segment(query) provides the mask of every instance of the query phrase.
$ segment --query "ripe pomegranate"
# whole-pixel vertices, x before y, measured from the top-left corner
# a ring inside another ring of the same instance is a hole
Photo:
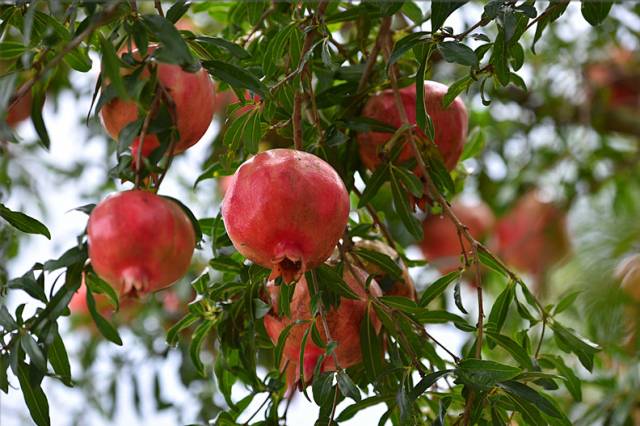
[[[454,271],[460,266],[461,248],[456,226],[449,218],[442,215],[430,215],[423,221],[424,238],[420,245],[424,257],[443,274]],[[471,234],[476,240],[483,240],[492,230],[495,222],[495,218],[489,206],[482,202],[474,202],[456,201],[451,204],[452,210],[461,222],[468,227]],[[464,236],[462,239],[465,252],[469,252],[471,248]]]
[[[446,109],[442,107],[442,100],[448,89],[446,85],[432,81],[425,81],[424,85],[426,110],[432,119],[435,131],[435,142],[446,166],[450,171],[455,167],[460,157],[467,135],[468,117],[466,108],[462,100],[458,97]],[[370,98],[362,111],[362,115],[398,128],[403,124],[394,102],[394,95],[392,90],[386,90]],[[359,133],[357,139],[359,146],[360,156],[364,164],[368,169],[373,170],[382,163],[378,153],[383,146],[391,137],[390,133],[375,132]],[[411,124],[416,124],[416,85],[411,85],[400,90],[401,98]],[[405,144],[398,161],[406,161],[413,157],[413,152],[410,144]],[[427,137],[421,132],[422,137]]]
[[[380,241],[374,240],[359,240],[353,243],[355,249],[363,249],[384,254],[388,256],[401,266],[402,270],[402,279],[395,279],[375,263],[364,260],[360,256],[355,256],[350,252],[346,253],[347,260],[352,264],[358,265],[365,271],[375,279],[385,296],[400,296],[415,300],[417,296],[414,284],[405,265],[400,263],[400,258],[397,252],[390,246]],[[332,257],[337,260],[340,254],[336,251]]]
[[[195,245],[195,235],[193,227],[189,219],[182,209],[175,203],[152,193],[138,190],[131,190],[109,196],[95,207],[89,219],[88,226],[89,256],[95,272],[123,295],[137,296],[169,286],[184,275],[188,270]]]
[[[223,200],[222,213],[227,232],[236,249],[251,261],[272,270],[271,280],[281,275],[286,282],[292,282],[307,270],[318,266],[328,258],[345,229],[349,212],[349,198],[344,184],[334,169],[326,162],[310,153],[288,149],[272,149],[258,154],[241,165],[236,172]]]
[[[359,295],[361,300],[341,299],[339,307],[325,312],[331,337],[337,344],[335,352],[340,367],[345,368],[358,364],[362,361],[362,355],[360,343],[360,329],[367,307],[367,295],[362,284],[366,282],[367,274],[357,267],[353,267],[356,277],[345,267],[344,279],[351,289]],[[264,325],[272,341],[277,344],[281,331],[290,324],[298,320],[310,321],[314,319],[310,306],[311,302],[306,280],[303,275],[296,285],[290,307],[291,317],[278,317],[278,297],[279,289],[272,280],[267,286],[270,293],[273,312],[264,317]],[[310,323],[302,323],[292,327],[285,342],[283,354],[290,364],[295,366],[297,370],[295,378],[299,377],[299,363],[302,339]],[[320,356],[324,354],[324,350],[315,344],[309,336],[306,342],[303,361],[303,370],[305,381],[312,378],[314,369]],[[336,370],[335,359],[331,356],[325,358],[321,366],[321,372]],[[318,315],[315,319],[315,324],[323,341],[327,340],[321,319]],[[371,307],[369,312],[376,334],[380,330],[381,324]],[[376,282],[372,281],[369,288],[370,294],[376,297],[381,296],[382,292]]]
[[[587,93],[594,107],[604,105],[616,108],[620,107],[636,109],[640,107],[640,91],[636,84],[640,73],[638,57],[634,57],[634,52],[620,48],[613,48],[608,58],[600,61],[587,64],[584,69],[584,75],[587,85]]]
[[[539,191],[533,190],[522,197],[511,211],[499,220],[496,227],[497,249],[499,255],[508,264],[524,272],[532,274],[538,281],[542,279],[546,269],[559,261],[569,253],[570,245],[566,227],[566,215],[550,202],[544,201]]]
[[[32,96],[30,90],[22,97],[11,107],[7,110],[6,121],[9,126],[14,127],[18,125],[21,122],[30,117],[31,113],[32,103]]]
[[[636,302],[640,302],[640,254],[636,254],[623,259],[617,266],[614,274],[617,279],[621,281],[621,287],[624,292]]]
[[[214,104],[214,86],[206,70],[202,69],[194,73],[186,72],[176,65],[160,63],[157,70],[159,84],[163,86],[169,94],[175,105],[176,121],[179,138],[175,145],[174,154],[181,153],[199,141],[208,128],[213,118]],[[138,107],[134,101],[115,98],[102,107],[100,112],[103,125],[110,136],[117,140],[121,130],[128,124],[138,119]],[[154,150],[159,147],[160,143],[156,135],[150,134],[145,136],[142,152],[142,156],[147,156]],[[132,144],[132,155],[135,160],[140,142],[137,137]],[[142,74],[142,78],[148,78],[150,73],[146,70]],[[139,56],[138,52],[134,49],[133,56]],[[150,47],[151,51],[156,47]]]

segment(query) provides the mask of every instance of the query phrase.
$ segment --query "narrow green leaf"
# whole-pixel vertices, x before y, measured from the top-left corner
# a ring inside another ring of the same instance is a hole
[[[524,399],[533,404],[546,414],[552,417],[560,419],[566,419],[566,416],[538,392],[525,384],[508,380],[497,385],[515,397]]]
[[[484,149],[486,138],[484,130],[480,127],[474,127],[474,128],[469,135],[466,143],[464,146],[460,161],[475,157],[479,153]]]
[[[402,190],[397,178],[392,171],[391,174],[391,183],[393,199],[396,210],[402,221],[409,232],[417,241],[421,241],[424,238],[422,225],[410,211],[409,202],[405,192]]]
[[[348,298],[348,299],[359,300],[360,298],[356,292],[350,288],[350,287],[336,271],[324,263],[317,268],[316,269],[317,276],[320,288],[324,286],[332,289],[342,296]]]
[[[586,369],[591,372],[593,368],[593,356],[601,349],[583,340],[574,334],[568,329],[559,324],[557,321],[552,321],[551,326],[554,332],[554,337],[559,348],[565,352],[572,352],[577,355],[579,360]]]
[[[474,51],[464,44],[456,41],[445,41],[438,44],[438,49],[447,62],[460,64],[466,66],[477,67],[478,63],[478,60]]]
[[[98,329],[103,336],[110,341],[119,346],[122,346],[122,341],[116,328],[108,321],[97,311],[96,306],[95,300],[90,289],[87,287],[86,295],[86,299],[88,308],[91,315]]]
[[[262,68],[265,75],[269,78],[274,77],[278,71],[277,63],[282,59],[286,45],[289,40],[291,31],[296,29],[295,27],[295,23],[292,23],[277,32],[274,37],[271,38],[266,47],[262,62]]]
[[[553,315],[556,315],[564,311],[571,306],[578,296],[583,291],[579,290],[570,292],[562,298],[554,308]]]
[[[248,71],[235,65],[216,60],[203,61],[203,65],[215,79],[222,80],[235,87],[241,89],[247,89],[258,94],[264,98],[268,90],[264,84]]]
[[[412,300],[406,297],[400,296],[384,296],[377,298],[386,305],[394,309],[410,314],[418,314],[424,311],[424,309],[420,307]]]
[[[199,36],[194,39],[198,42],[207,45],[207,44],[212,45],[224,49],[234,56],[239,59],[247,59],[251,57],[250,53],[243,48],[237,44],[220,37]]]
[[[34,386],[29,379],[29,367],[25,364],[21,362],[19,365],[17,374],[23,396],[33,421],[39,426],[50,426],[49,407],[47,399],[40,385]]]
[[[419,304],[420,306],[425,307],[434,299],[444,292],[445,289],[453,282],[459,279],[461,274],[461,270],[457,270],[449,273],[443,276],[430,285],[423,293],[420,299]]]
[[[202,345],[208,333],[213,326],[215,321],[207,320],[200,324],[196,329],[193,335],[191,343],[189,347],[189,352],[191,360],[197,371],[201,376],[206,377],[205,370],[204,366],[200,358],[200,353]]]
[[[384,164],[376,169],[368,181],[366,186],[358,203],[358,208],[362,208],[366,206],[370,201],[379,191],[382,185],[389,179],[390,173],[390,168],[389,164]]]
[[[102,54],[102,59],[101,63],[102,69],[109,81],[109,85],[114,87],[119,98],[127,99],[129,96],[125,88],[120,69],[121,62],[114,48],[113,44],[106,39],[99,33],[98,37]]]
[[[19,230],[26,233],[44,235],[46,238],[51,239],[50,233],[46,226],[37,220],[23,213],[11,210],[1,203],[0,204],[0,217],[1,217],[14,227]]]
[[[169,346],[176,346],[179,337],[178,333],[196,323],[200,318],[200,317],[191,313],[189,313],[185,316],[177,323],[167,332],[166,341]]]
[[[401,39],[395,43],[394,48],[389,58],[387,65],[387,71],[390,66],[396,63],[404,54],[410,50],[415,46],[420,43],[431,40],[431,34],[428,32],[416,32],[408,35]]]
[[[365,316],[360,327],[360,340],[363,357],[363,363],[368,380],[372,383],[376,381],[378,376],[382,373],[384,366],[383,355],[384,357],[384,350],[380,336],[376,332],[371,322],[370,313],[370,309],[365,310]]]
[[[416,399],[420,396],[429,388],[434,384],[442,377],[455,371],[453,370],[441,370],[426,375],[422,377],[420,381],[416,384],[411,393],[411,398]]]
[[[19,42],[13,41],[2,41],[0,44],[0,60],[11,60],[17,58],[23,54],[26,50],[26,46]]]
[[[603,22],[608,15],[613,3],[612,1],[590,0],[581,0],[581,12],[585,20],[592,26],[596,26]]]
[[[467,90],[474,80],[470,75],[466,75],[468,76],[463,77],[455,82],[449,87],[447,92],[443,98],[442,104],[444,108],[447,108],[455,99],[459,94]],[[466,150],[466,144],[465,147]]]
[[[5,305],[1,305],[0,308],[0,324],[5,332],[10,332],[18,328],[18,325],[10,313]]]
[[[353,399],[356,402],[361,400],[360,392],[353,381],[349,376],[345,370],[340,370],[337,374],[337,382],[340,390],[342,394]]]
[[[510,304],[513,300],[515,293],[515,289],[514,285],[510,283],[498,296],[492,307],[488,320],[488,324],[490,324],[496,332],[500,332],[506,319]]]
[[[533,364],[529,355],[525,349],[512,339],[510,337],[497,333],[490,331],[486,331],[486,335],[488,336],[508,352],[509,352],[514,359],[524,368],[532,370],[533,368]]]
[[[521,369],[493,361],[476,359],[465,359],[459,363],[458,369],[456,367],[455,373],[459,381],[472,387],[481,390],[487,390],[494,386],[498,383],[513,379],[523,371]]]
[[[20,336],[20,342],[21,346],[25,352],[29,357],[32,365],[39,369],[43,373],[47,373],[47,362],[44,354],[31,334],[27,333]]]
[[[457,9],[466,3],[466,1],[450,0],[446,1],[436,1],[432,2],[431,7],[431,15],[432,31],[434,32],[440,29],[448,17]]]
[[[77,47],[66,54],[64,58],[64,62],[72,68],[77,71],[85,73],[91,70],[92,66],[92,62],[88,54],[87,50]]]
[[[57,331],[52,343],[48,349],[48,355],[50,364],[55,372],[60,378],[63,383],[68,386],[72,386],[70,365],[67,352],[63,340]]]
[[[110,300],[113,306],[119,311],[119,298],[117,292],[110,285],[95,274],[96,273],[88,272],[84,274],[85,280],[85,284],[90,288],[93,293],[105,294]]]
[[[363,261],[372,263],[380,267],[385,273],[390,275],[394,279],[402,279],[403,270],[396,264],[396,262],[387,255],[379,252],[362,248],[357,248],[352,251]]]
[[[402,167],[392,165],[393,171],[396,176],[399,177],[403,184],[411,193],[414,197],[419,198],[424,194],[424,185],[418,177],[412,172]]]
[[[191,53],[181,35],[172,22],[163,17],[156,14],[157,15],[143,15],[143,22],[158,39],[160,42],[160,47],[154,51],[153,55],[158,61],[163,62],[180,65],[185,70],[189,72],[197,72],[200,68],[200,63]]]
[[[387,403],[391,402],[395,400],[395,396],[391,395],[376,395],[374,396],[360,400],[360,401],[346,407],[336,418],[336,422],[342,422],[348,420],[352,418],[359,412],[364,409],[383,403]]]

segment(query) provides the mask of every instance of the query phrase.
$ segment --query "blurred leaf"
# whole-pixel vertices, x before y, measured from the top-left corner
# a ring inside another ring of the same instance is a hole
[[[447,92],[443,98],[442,105],[446,109],[455,99],[459,94],[467,90],[474,81],[469,74],[468,76],[463,77],[455,82],[449,87]],[[467,151],[468,142],[463,150]],[[461,161],[465,159],[463,154]]]
[[[361,400],[360,392],[354,383],[345,370],[339,370],[337,374],[337,381],[339,388],[343,395],[351,398],[356,402]]]
[[[553,364],[556,369],[557,369],[558,373],[566,379],[564,383],[566,387],[576,402],[582,401],[582,393],[581,382],[574,372],[573,369],[568,367],[560,356],[550,356],[543,355],[540,359],[546,360]]]
[[[535,54],[535,45],[542,35],[546,27],[551,23],[558,19],[565,11],[569,3],[569,0],[552,0],[545,9],[539,17],[531,47],[532,52]]]
[[[16,58],[22,55],[26,50],[26,46],[19,42],[13,41],[2,41],[0,44],[0,60],[6,61],[7,60],[11,60]]]
[[[566,423],[571,424],[564,414],[555,406],[534,389],[522,383],[514,381],[506,381],[499,384],[498,386],[504,389],[516,397],[524,399],[533,404],[546,414],[552,417],[564,420]]]
[[[484,149],[486,138],[484,130],[480,127],[474,127],[467,139],[467,141],[464,146],[460,161],[463,161],[470,158],[474,158],[476,156]]]
[[[18,328],[18,325],[11,315],[6,306],[2,305],[0,308],[0,324],[5,332],[10,332]]]
[[[478,253],[481,263],[493,270],[505,276],[506,278],[510,276],[509,272],[503,264],[491,253],[486,250],[482,247],[479,247]]]
[[[438,49],[447,62],[460,64],[466,66],[477,67],[478,63],[478,60],[474,51],[463,43],[452,41],[445,41],[438,44]]]
[[[7,222],[17,229],[23,232],[33,234],[39,234],[43,235],[49,239],[51,239],[50,233],[46,226],[39,221],[23,213],[11,210],[1,203],[0,204],[0,217],[4,218]]]
[[[578,290],[570,292],[563,297],[558,303],[555,307],[553,313],[554,316],[564,311],[571,306],[576,299],[582,292],[582,290]]]
[[[64,62],[68,64],[72,68],[77,71],[85,73],[91,70],[92,66],[92,62],[86,50],[79,47],[77,47],[66,54],[64,58]]]
[[[258,153],[258,145],[262,136],[262,132],[260,124],[261,116],[259,109],[254,109],[249,112],[235,118],[228,127],[224,135],[224,143],[229,146],[231,150],[236,150],[242,145],[245,155],[252,155]]]
[[[266,48],[262,61],[262,68],[266,77],[271,78],[275,77],[278,71],[277,62],[282,59],[285,47],[289,40],[291,31],[296,30],[295,23],[291,23],[284,28],[279,30],[273,38],[271,38]]]
[[[260,319],[264,317],[271,309],[271,306],[260,299],[259,298],[255,298],[253,299],[254,305],[254,315],[255,319]]]
[[[279,338],[278,336],[278,341],[275,347],[274,357],[276,365],[280,365],[282,355],[287,338],[292,328],[299,324],[296,322],[292,322],[285,327],[280,333]]]
[[[7,371],[9,367],[9,354],[0,354],[0,389],[6,394],[8,393],[9,385]]]
[[[47,362],[44,354],[33,337],[30,333],[25,333],[20,336],[20,342],[21,346],[30,359],[31,365],[39,369],[41,372],[46,373],[47,371]]]
[[[180,1],[175,1],[173,5],[168,9],[165,15],[167,20],[173,23],[177,23],[182,16],[188,11],[191,4],[186,2],[186,0],[178,0]]]
[[[457,308],[464,314],[469,314],[466,310],[463,305],[461,293],[460,288],[460,282],[458,281],[454,287],[454,301]]]
[[[29,369],[27,365],[21,362],[19,365],[17,374],[21,390],[28,409],[34,422],[39,426],[50,426],[49,407],[47,399],[40,385],[33,385],[29,379]]]
[[[508,61],[508,54],[504,31],[501,27],[493,45],[493,49],[490,61],[494,68],[494,72],[498,81],[502,86],[506,86],[510,80],[510,71]]]
[[[434,32],[440,29],[448,17],[457,9],[466,3],[466,0],[445,0],[441,1],[436,1],[432,2],[431,7],[431,17],[432,31]]]
[[[199,316],[189,313],[181,319],[181,320],[171,327],[167,333],[166,339],[168,346],[174,346],[177,344],[179,337],[178,333],[196,323],[200,318]]]
[[[603,22],[608,15],[613,3],[612,1],[590,0],[581,0],[581,13],[584,18],[590,25],[594,26],[598,25]]]

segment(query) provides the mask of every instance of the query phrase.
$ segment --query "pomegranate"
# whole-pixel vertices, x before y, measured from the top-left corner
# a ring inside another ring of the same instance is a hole
[[[354,292],[358,294],[360,300],[341,299],[339,307],[326,311],[326,317],[331,337],[338,344],[334,352],[341,368],[347,368],[362,362],[362,355],[360,343],[360,329],[367,307],[367,295],[362,285],[367,280],[367,274],[357,267],[353,267],[356,277],[345,266],[344,280]],[[267,285],[270,293],[273,312],[264,317],[264,325],[272,341],[276,344],[283,329],[297,320],[310,321],[314,319],[310,307],[311,302],[306,280],[303,275],[296,285],[290,307],[291,317],[278,317],[277,305],[279,288],[272,281]],[[299,363],[302,340],[310,322],[292,326],[284,346],[283,356],[297,369],[296,380],[299,376]],[[306,341],[303,362],[303,373],[306,382],[313,376],[313,371],[320,356],[325,352],[323,348],[317,346],[309,335]],[[336,370],[335,359],[331,356],[324,359],[321,366],[321,372]],[[327,340],[321,319],[318,315],[315,319],[315,324],[323,341]],[[380,331],[381,324],[371,307],[369,313],[376,333]],[[370,294],[376,297],[381,296],[382,292],[376,282],[372,281],[369,288]]]
[[[7,110],[6,121],[9,126],[14,127],[18,125],[21,122],[30,117],[31,113],[32,101],[32,96],[30,90],[22,97],[11,107]]]
[[[432,81],[425,81],[424,85],[426,110],[432,119],[435,131],[435,138],[434,142],[443,158],[446,167],[450,170],[455,167],[460,157],[467,135],[468,117],[466,108],[462,100],[458,97],[446,109],[442,107],[442,101],[449,88],[445,85]],[[402,122],[394,101],[394,94],[392,90],[386,90],[370,98],[362,111],[362,115],[387,124],[396,128],[401,127]],[[359,146],[360,156],[365,167],[372,170],[382,163],[378,153],[383,146],[391,137],[390,133],[375,132],[359,133],[357,139]],[[411,124],[416,124],[416,85],[411,85],[400,90],[401,98]],[[405,144],[398,160],[400,162],[408,160],[414,156],[410,144]],[[421,132],[422,137],[427,137]]]
[[[612,49],[608,58],[604,60],[587,64],[584,69],[584,75],[587,85],[587,93],[594,107],[604,105],[610,107],[619,108],[619,107],[635,109],[640,108],[640,91],[637,86],[638,74],[638,59],[632,51],[617,47]]]
[[[287,283],[297,279],[302,273],[323,263],[331,254],[346,227],[349,211],[349,198],[344,184],[334,169],[326,162],[310,153],[288,149],[272,149],[258,154],[242,164],[235,173],[223,200],[222,213],[227,232],[236,249],[250,260],[264,267],[272,269],[271,279],[281,276]]]
[[[176,122],[179,138],[175,145],[174,154],[181,153],[199,141],[208,128],[213,118],[214,104],[214,86],[206,70],[202,69],[194,73],[186,72],[176,65],[160,63],[157,70],[159,84],[168,92],[175,106]],[[119,134],[124,127],[138,118],[138,106],[134,101],[115,98],[102,107],[100,112],[103,125],[110,136],[117,140]],[[160,143],[156,135],[150,134],[145,136],[142,152],[142,156],[147,156],[154,150],[159,147]],[[137,137],[132,144],[132,157],[136,159],[140,141]],[[142,74],[142,78],[148,78],[150,73],[146,70]],[[134,49],[133,56],[139,56],[138,52]],[[152,46],[150,50],[156,48]]]
[[[564,213],[551,203],[543,200],[539,191],[535,190],[524,195],[510,212],[498,221],[496,228],[497,246],[498,253],[506,263],[524,272],[531,273],[538,281],[542,278],[547,268],[559,261],[569,253],[569,240],[566,229],[566,219]]]
[[[358,265],[365,271],[375,279],[385,296],[400,296],[415,300],[417,296],[414,284],[405,265],[400,263],[400,258],[397,252],[390,246],[380,241],[364,240],[359,240],[353,243],[355,249],[362,249],[377,252],[388,256],[401,266],[402,270],[402,279],[395,279],[377,264],[363,259],[359,256],[355,256],[349,252],[346,253],[347,260],[352,264]],[[340,254],[336,251],[332,258],[338,259]]]
[[[95,272],[123,295],[137,296],[169,286],[184,275],[188,270],[195,245],[195,234],[192,224],[185,213],[176,203],[152,193],[138,190],[131,190],[109,196],[95,207],[89,219],[88,226],[89,256]]]
[[[460,266],[461,248],[456,226],[449,218],[442,215],[430,215],[423,221],[424,238],[420,245],[424,257],[443,274],[454,271]],[[458,201],[452,203],[451,208],[453,212],[463,224],[467,226],[472,236],[478,240],[484,239],[490,232],[494,226],[495,220],[493,213],[489,207],[483,202],[470,202]],[[469,252],[471,248],[467,240],[462,237],[464,251]]]

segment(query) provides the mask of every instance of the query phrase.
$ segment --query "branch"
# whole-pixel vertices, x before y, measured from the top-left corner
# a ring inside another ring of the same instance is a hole
[[[23,84],[17,92],[10,98],[7,109],[12,107],[31,90],[35,83],[39,81],[44,75],[47,72],[59,64],[69,52],[78,46],[95,30],[107,22],[114,14],[120,2],[112,2],[101,14],[101,15],[90,24],[79,34],[75,37],[53,58],[33,75],[27,82]]]
[[[302,95],[300,92],[296,92],[294,97],[293,114],[292,122],[293,130],[293,136],[294,146],[296,150],[302,150],[303,147],[302,142],[302,119],[301,115],[302,101]]]

